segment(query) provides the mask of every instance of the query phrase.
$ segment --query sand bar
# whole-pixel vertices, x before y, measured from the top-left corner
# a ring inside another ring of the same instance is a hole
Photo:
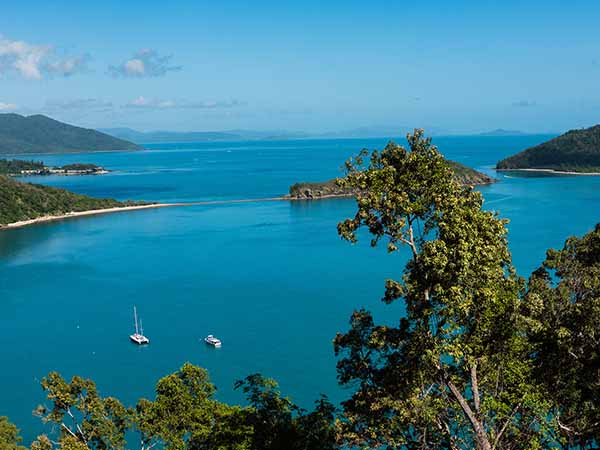
[[[129,211],[145,209],[149,209],[165,207],[177,206],[177,204],[168,204],[158,203],[156,204],[152,204],[132,206],[118,207],[66,213],[61,215],[54,215],[42,216],[37,218],[15,222],[3,225],[0,225],[0,230],[5,229],[9,229],[22,227],[35,224],[66,219],[71,218],[103,214]]]
[[[342,194],[338,195],[325,195],[310,199],[298,198],[287,196],[265,198],[245,199],[219,200],[175,203],[156,203],[143,205],[119,207],[108,208],[77,212],[71,212],[60,215],[51,215],[0,225],[0,231],[7,229],[18,228],[36,224],[73,218],[112,213],[126,212],[138,210],[170,207],[201,206],[248,203],[283,201],[309,201],[314,200],[352,197],[352,194]]]

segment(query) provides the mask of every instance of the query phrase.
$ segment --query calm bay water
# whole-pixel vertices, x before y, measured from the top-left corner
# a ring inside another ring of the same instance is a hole
[[[69,377],[75,374],[93,378],[104,395],[115,395],[131,405],[141,396],[151,396],[156,381],[189,361],[207,368],[223,400],[239,402],[242,397],[231,389],[234,381],[256,371],[278,379],[284,392],[306,408],[323,391],[339,402],[347,393],[337,386],[331,341],[337,331],[345,331],[351,310],[365,306],[383,320],[393,320],[402,314],[402,305],[383,306],[379,301],[385,277],[400,277],[403,258],[370,248],[366,241],[353,247],[337,238],[336,223],[354,212],[353,200],[328,200],[316,202],[266,202],[150,210],[71,220],[0,232],[0,415],[7,415],[22,428],[27,443],[44,429],[30,411],[44,399],[38,380],[54,369]],[[284,194],[292,182],[325,180],[340,174],[339,168],[346,158],[364,147],[383,147],[385,139],[152,145],[148,151],[136,152],[36,156],[52,166],[81,161],[95,163],[116,171],[100,177],[44,177],[30,180],[96,196],[163,201],[182,201],[271,197]],[[586,233],[600,218],[600,177],[530,177],[498,175],[502,182],[482,188],[487,207],[510,219],[510,244],[518,271],[525,276],[540,264],[547,248],[560,246],[568,235]],[[497,160],[548,138],[544,136],[513,137],[442,137],[433,139],[445,156],[489,173]],[[146,349],[129,344],[134,303],[143,319],[145,331],[152,341]],[[211,332],[223,339],[223,349],[208,349],[200,339]]]

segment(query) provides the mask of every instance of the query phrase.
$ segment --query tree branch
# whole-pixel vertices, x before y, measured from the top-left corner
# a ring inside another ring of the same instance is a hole
[[[67,432],[73,437],[76,439],[80,439],[79,438],[68,426],[63,423],[61,423],[61,428],[62,428]]]
[[[519,403],[514,409],[511,414],[507,419],[504,424],[502,428],[496,437],[494,441],[493,449],[497,448],[497,446],[503,434],[510,423],[510,422],[520,407],[522,405]]]
[[[477,370],[477,364],[473,363],[470,368],[471,384],[472,389],[473,393],[474,403],[476,412],[479,413],[480,411],[480,396],[478,387]]]
[[[445,377],[444,382],[458,402],[461,408],[469,420],[475,433],[478,446],[481,450],[492,450],[487,434],[482,425],[475,415],[473,411],[468,404],[466,400],[452,381]]]

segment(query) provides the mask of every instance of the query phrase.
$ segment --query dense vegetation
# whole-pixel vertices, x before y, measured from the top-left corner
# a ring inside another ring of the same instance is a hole
[[[45,175],[55,173],[59,171],[74,171],[94,173],[103,170],[103,168],[97,165],[88,163],[76,163],[65,165],[61,167],[48,167],[41,161],[32,161],[13,159],[0,159],[0,175],[21,175],[23,171],[34,171],[35,174]]]
[[[289,197],[293,199],[315,199],[331,197],[337,197],[352,196],[356,194],[356,190],[349,186],[345,186],[339,183],[338,180],[330,180],[323,182],[302,182],[293,184],[289,189]],[[495,182],[496,180],[481,172],[453,161],[446,161],[451,169],[456,180],[460,183],[466,185],[483,185]]]
[[[74,377],[70,382],[53,372],[41,381],[48,400],[35,411],[49,427],[30,447],[34,450],[64,449],[68,450],[140,448],[270,450],[324,450],[350,448],[375,449],[476,449],[484,450],[560,448],[597,448],[600,436],[600,225],[582,238],[570,237],[561,250],[549,250],[545,261],[526,282],[516,274],[508,249],[506,222],[493,212],[482,210],[482,195],[457,181],[448,163],[419,129],[408,137],[409,150],[391,143],[383,151],[363,152],[346,164],[347,174],[338,184],[356,192],[357,213],[338,224],[338,235],[352,243],[368,235],[372,247],[382,244],[390,254],[398,256],[398,277],[386,280],[382,300],[387,304],[402,302],[398,318],[379,325],[369,311],[362,309],[352,313],[349,330],[334,337],[338,377],[348,396],[339,410],[322,396],[310,412],[302,410],[280,394],[275,382],[255,373],[235,385],[246,394],[247,406],[228,405],[214,399],[215,390],[205,370],[188,364],[158,382],[154,399],[140,399],[134,407],[125,407],[117,398],[101,396],[92,381]],[[15,427],[0,417],[0,448],[19,450],[19,437]]]
[[[60,169],[68,171],[91,171],[100,169],[101,167],[95,164],[87,163],[71,163],[73,164],[68,164],[61,167],[60,168]]]
[[[520,169],[550,169],[560,171],[589,172],[600,172],[600,124],[590,128],[578,130],[573,130],[539,145],[530,148],[497,163],[497,169],[501,170]]]
[[[142,149],[137,145],[91,129],[86,129],[69,125],[52,119],[42,115],[34,115],[26,117],[18,114],[0,114],[0,153],[11,154],[40,153],[60,153],[92,151],[131,150]]]
[[[98,199],[70,192],[62,189],[39,185],[19,182],[4,175],[0,175],[0,226],[10,223],[51,215],[60,215],[64,213],[133,205],[129,202],[120,202],[113,199]]]
[[[4,159],[0,159],[0,175],[8,175],[19,174],[23,171],[32,170],[42,171],[46,167],[42,161],[31,161],[12,159],[13,160]]]

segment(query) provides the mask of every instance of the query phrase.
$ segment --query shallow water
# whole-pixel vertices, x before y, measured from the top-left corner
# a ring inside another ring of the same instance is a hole
[[[345,330],[352,310],[364,306],[372,309],[380,320],[394,320],[402,314],[402,304],[384,306],[380,301],[385,278],[401,275],[403,257],[371,249],[366,241],[352,246],[337,238],[336,223],[354,212],[353,199],[312,202],[267,202],[148,210],[69,220],[0,232],[0,356],[3,363],[0,375],[0,415],[7,415],[22,428],[27,443],[43,428],[30,412],[44,398],[38,381],[51,370],[93,378],[105,395],[115,395],[131,405],[139,396],[150,396],[156,380],[189,361],[208,368],[222,400],[241,401],[240,394],[231,390],[234,381],[256,371],[278,379],[284,392],[306,408],[323,391],[339,402],[346,394],[336,383],[332,340],[336,332]],[[32,178],[28,180],[63,187],[89,195],[161,201],[182,201],[271,197],[284,194],[295,181],[315,181],[335,177],[345,158],[364,147],[382,147],[385,140],[313,140],[305,141],[164,145],[140,152],[37,156],[48,164],[91,161],[116,171],[106,176]],[[600,177],[525,177],[506,173],[499,183],[482,188],[487,207],[510,219],[510,244],[519,273],[526,275],[539,265],[548,247],[560,246],[568,235],[586,233],[600,218]],[[545,136],[513,137],[448,137],[433,140],[448,157],[488,172],[497,160],[549,137]],[[152,345],[142,349],[129,343],[134,303],[137,307]],[[208,348],[200,339],[211,332],[224,340],[222,349]]]

